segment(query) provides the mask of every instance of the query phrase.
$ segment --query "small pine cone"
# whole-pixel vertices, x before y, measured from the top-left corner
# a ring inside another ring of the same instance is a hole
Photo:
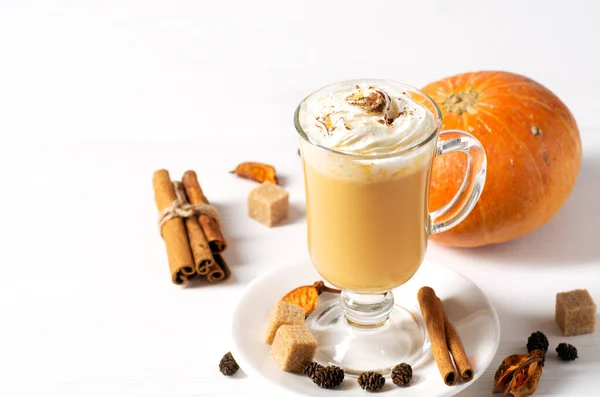
[[[336,387],[340,385],[344,378],[344,372],[340,367],[336,366],[330,366],[324,367],[322,366],[316,370],[312,378],[314,383],[323,388],[331,389]]]
[[[395,366],[392,370],[391,376],[393,383],[399,386],[407,386],[410,382],[412,378],[412,369],[410,365],[405,363],[402,363]]]
[[[314,376],[315,372],[319,369],[323,367],[322,365],[318,363],[313,361],[313,362],[307,364],[304,369],[303,371],[305,375],[306,375],[312,379]]]
[[[231,376],[235,374],[238,370],[239,366],[235,360],[230,352],[228,352],[221,359],[219,364],[219,368],[222,374],[226,376]]]
[[[528,339],[527,344],[527,350],[529,354],[534,350],[542,350],[545,354],[548,350],[549,344],[547,337],[542,332],[538,331],[531,334]]]
[[[561,343],[557,346],[556,351],[558,354],[559,358],[560,358],[565,361],[570,361],[574,360],[578,357],[577,350],[573,345],[566,343]]]
[[[359,385],[363,390],[374,391],[378,391],[384,386],[385,382],[385,378],[380,374],[376,372],[372,371],[368,371],[363,373],[359,376],[357,381]]]

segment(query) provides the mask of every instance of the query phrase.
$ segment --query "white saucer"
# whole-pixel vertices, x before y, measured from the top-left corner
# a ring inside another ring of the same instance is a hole
[[[470,382],[449,387],[444,384],[431,352],[413,368],[413,380],[410,387],[398,387],[386,376],[386,385],[380,393],[390,395],[440,397],[453,396],[475,382],[489,366],[496,352],[500,338],[500,325],[495,309],[482,291],[465,277],[446,267],[426,261],[408,283],[394,291],[395,302],[418,307],[417,292],[420,287],[427,285],[433,288],[444,303],[450,321],[456,326],[475,372],[474,379]],[[247,288],[234,312],[232,328],[233,355],[243,371],[253,378],[261,379],[282,391],[298,395],[331,396],[334,391],[319,388],[306,376],[281,371],[270,356],[270,346],[263,341],[263,328],[269,313],[274,304],[289,291],[301,285],[308,285],[322,279],[308,259],[277,268],[255,279]],[[340,387],[344,397],[365,396],[365,392],[358,385],[355,378],[347,376]],[[319,302],[327,298],[328,293],[322,293]]]

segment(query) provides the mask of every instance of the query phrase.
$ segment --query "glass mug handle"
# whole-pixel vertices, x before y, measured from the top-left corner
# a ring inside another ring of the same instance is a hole
[[[476,204],[482,192],[485,182],[486,177],[487,161],[485,151],[482,145],[476,138],[469,134],[460,130],[445,130],[440,133],[437,144],[435,156],[438,156],[453,152],[461,152],[466,154],[468,158],[466,173],[465,177],[458,191],[449,203],[429,214],[429,234],[431,235],[445,231],[455,226],[466,218]]]

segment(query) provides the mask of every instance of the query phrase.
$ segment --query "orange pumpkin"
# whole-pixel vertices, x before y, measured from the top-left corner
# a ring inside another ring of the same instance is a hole
[[[557,96],[540,84],[526,77],[512,73],[483,71],[457,75],[429,84],[423,89],[439,106],[443,114],[443,129],[461,129],[474,135],[484,146],[489,161],[486,183],[479,201],[469,216],[461,223],[448,231],[432,236],[432,240],[447,246],[472,247],[504,242],[522,236],[535,230],[551,219],[565,202],[574,186],[581,162],[581,143],[578,128],[571,112]],[[449,202],[460,186],[466,165],[466,156],[457,152],[437,157],[434,161],[431,180],[430,209],[434,210]]]

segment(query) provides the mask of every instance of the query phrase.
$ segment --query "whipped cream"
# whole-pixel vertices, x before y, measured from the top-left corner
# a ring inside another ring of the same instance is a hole
[[[384,81],[352,81],[329,86],[312,94],[301,104],[298,115],[298,120],[303,130],[315,144],[341,152],[364,155],[386,154],[401,151],[422,141],[435,130],[435,122],[432,114],[427,108],[413,100],[408,92],[403,91],[402,88]]]

